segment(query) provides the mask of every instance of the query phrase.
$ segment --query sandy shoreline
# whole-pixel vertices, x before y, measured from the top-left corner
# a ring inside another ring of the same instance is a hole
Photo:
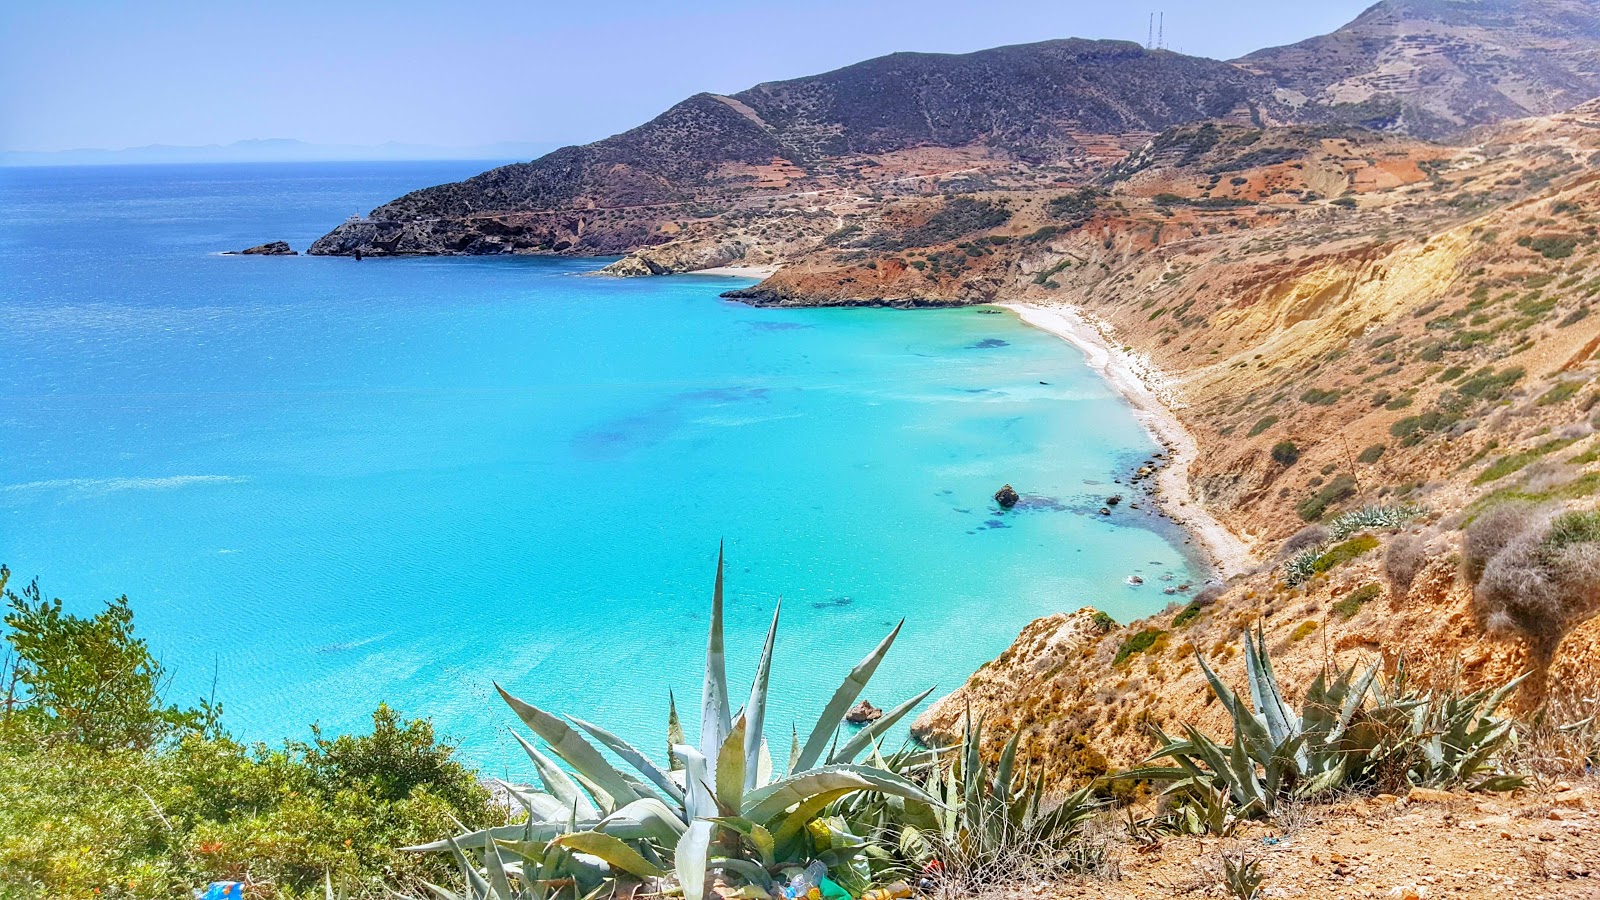
[[[1129,402],[1141,424],[1168,450],[1169,462],[1156,472],[1157,498],[1167,515],[1190,531],[1198,540],[1223,579],[1249,570],[1256,564],[1248,546],[1199,504],[1190,501],[1189,469],[1199,452],[1194,438],[1172,411],[1178,398],[1151,367],[1112,344],[1101,331],[1073,307],[1009,302],[996,304],[1012,311],[1025,323],[1055,335],[1079,348],[1086,355],[1086,362]]]
[[[734,265],[693,270],[685,274],[764,279],[769,277],[778,271],[778,266]]]

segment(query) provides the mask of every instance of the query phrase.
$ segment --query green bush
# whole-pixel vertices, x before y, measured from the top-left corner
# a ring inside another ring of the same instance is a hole
[[[1371,464],[1377,462],[1386,450],[1386,446],[1382,444],[1373,444],[1364,449],[1357,457],[1358,462],[1365,464]]]
[[[1572,256],[1578,242],[1578,237],[1570,235],[1542,235],[1537,237],[1524,236],[1517,241],[1518,245],[1536,251],[1547,259],[1564,259]]]
[[[1192,600],[1179,610],[1172,620],[1172,627],[1176,628],[1181,627],[1199,616],[1203,609],[1202,604],[1195,600]]]
[[[1548,390],[1537,399],[1536,404],[1540,406],[1547,406],[1563,402],[1576,395],[1584,385],[1583,381],[1573,380],[1559,383]]]
[[[1353,617],[1363,605],[1378,597],[1381,593],[1381,588],[1376,584],[1366,584],[1348,594],[1332,606],[1332,611],[1342,619],[1347,620]]]
[[[447,877],[455,866],[395,849],[423,841],[459,822],[483,826],[505,822],[505,813],[424,721],[407,721],[380,705],[371,734],[326,738],[314,729],[310,743],[245,746],[221,730],[219,707],[179,710],[160,699],[161,668],[135,634],[132,610],[124,597],[90,618],[69,615],[31,585],[19,594],[4,590],[7,572],[0,567],[0,589],[10,606],[7,636],[22,689],[0,723],[0,886],[0,895],[8,898],[108,898],[187,897],[195,887],[247,873],[285,898],[321,896],[325,876],[353,897],[382,897],[390,887],[412,888]],[[97,695],[83,687],[95,678],[114,687]]]
[[[1279,417],[1275,415],[1268,415],[1258,420],[1249,430],[1247,434],[1250,437],[1257,436],[1269,428],[1279,420]]]
[[[1506,455],[1497,459],[1473,480],[1474,484],[1487,484],[1520,470],[1541,457],[1560,450],[1575,443],[1579,438],[1554,439],[1529,450]]]
[[[1314,494],[1301,501],[1295,508],[1304,521],[1319,521],[1329,508],[1356,495],[1356,482],[1353,476],[1347,473],[1341,473]]]
[[[1119,665],[1132,656],[1144,652],[1154,645],[1159,639],[1165,636],[1167,632],[1159,629],[1147,628],[1136,633],[1127,638],[1118,649],[1113,660],[1113,665]]]
[[[1361,534],[1336,544],[1319,555],[1312,564],[1312,571],[1318,575],[1361,556],[1377,547],[1379,543],[1377,538],[1369,534]]]
[[[1290,466],[1297,462],[1300,456],[1299,449],[1295,443],[1288,440],[1283,440],[1274,445],[1271,450],[1271,458],[1276,462],[1285,466]]]

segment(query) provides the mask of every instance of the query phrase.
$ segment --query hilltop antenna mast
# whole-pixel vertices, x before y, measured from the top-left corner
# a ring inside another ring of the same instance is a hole
[[[1154,49],[1154,32],[1155,12],[1149,13],[1149,21],[1147,27],[1147,42],[1145,46],[1148,51]]]
[[[1165,49],[1164,36],[1164,11],[1159,14],[1159,21],[1157,37],[1157,49]]]

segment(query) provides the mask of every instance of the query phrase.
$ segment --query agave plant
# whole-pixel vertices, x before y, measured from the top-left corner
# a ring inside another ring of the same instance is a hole
[[[1017,770],[1016,759],[1020,734],[1012,737],[993,766],[984,765],[980,752],[983,730],[982,719],[974,721],[969,712],[962,742],[952,749],[954,758],[946,765],[930,754],[900,756],[884,763],[912,777],[914,768],[935,803],[880,795],[863,797],[842,808],[841,813],[879,846],[893,848],[879,855],[887,870],[921,871],[937,861],[937,870],[975,883],[1027,855],[1029,862],[1058,870],[1080,871],[1091,864],[1093,854],[1081,839],[1084,824],[1100,810],[1089,786],[1053,802],[1047,801],[1042,777]]]
[[[1329,679],[1321,672],[1308,689],[1300,712],[1295,714],[1282,694],[1260,631],[1244,634],[1246,674],[1251,698],[1249,707],[1196,655],[1215,696],[1231,717],[1234,732],[1232,745],[1219,744],[1191,725],[1185,725],[1185,740],[1175,739],[1157,730],[1163,746],[1145,762],[1167,759],[1174,765],[1136,769],[1123,776],[1167,781],[1178,805],[1211,810],[1216,792],[1225,792],[1241,818],[1271,815],[1282,798],[1316,795],[1340,787],[1369,787],[1397,770],[1408,784],[1441,787],[1467,786],[1475,790],[1509,790],[1521,785],[1521,777],[1500,772],[1496,760],[1515,735],[1510,722],[1492,714],[1520,682],[1519,678],[1499,689],[1465,696],[1411,692],[1406,688],[1403,666],[1388,689],[1378,682],[1378,662],[1357,676],[1353,667]]]
[[[670,760],[660,764],[609,730],[576,717],[560,717],[517,698],[496,684],[501,697],[565,767],[520,735],[515,735],[536,769],[542,788],[506,784],[507,791],[529,812],[525,823],[476,831],[408,850],[453,852],[468,884],[467,900],[536,900],[554,892],[584,895],[612,878],[656,879],[674,870],[686,900],[703,900],[709,871],[765,889],[779,872],[819,859],[832,869],[854,865],[866,842],[827,809],[849,795],[865,792],[936,805],[923,788],[884,766],[856,764],[858,758],[930,693],[932,688],[892,709],[841,743],[838,734],[844,719],[899,633],[899,624],[845,677],[802,744],[794,731],[787,765],[775,769],[765,736],[771,661],[781,609],[775,610],[746,704],[736,714],[731,710],[726,679],[723,628],[723,559],[719,551],[705,663],[698,746],[687,745],[673,701],[669,717]],[[442,900],[456,900],[458,895],[430,886]],[[602,747],[627,766],[615,766]],[[469,852],[482,858],[481,872]]]
[[[1408,524],[1422,515],[1423,510],[1414,507],[1398,506],[1367,506],[1338,516],[1328,523],[1329,538],[1334,541],[1340,541],[1361,531],[1376,529],[1399,528]]]

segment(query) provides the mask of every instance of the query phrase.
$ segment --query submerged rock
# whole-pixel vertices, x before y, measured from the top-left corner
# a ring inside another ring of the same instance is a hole
[[[997,503],[1003,508],[1009,509],[1015,506],[1021,500],[1020,496],[1010,484],[1006,484],[993,496]]]
[[[863,700],[854,707],[848,711],[845,717],[846,722],[855,725],[863,725],[871,723],[882,717],[884,711],[872,705],[869,701]]]
[[[286,241],[274,241],[245,249],[241,251],[229,251],[224,255],[298,255],[297,251],[293,250]]]

